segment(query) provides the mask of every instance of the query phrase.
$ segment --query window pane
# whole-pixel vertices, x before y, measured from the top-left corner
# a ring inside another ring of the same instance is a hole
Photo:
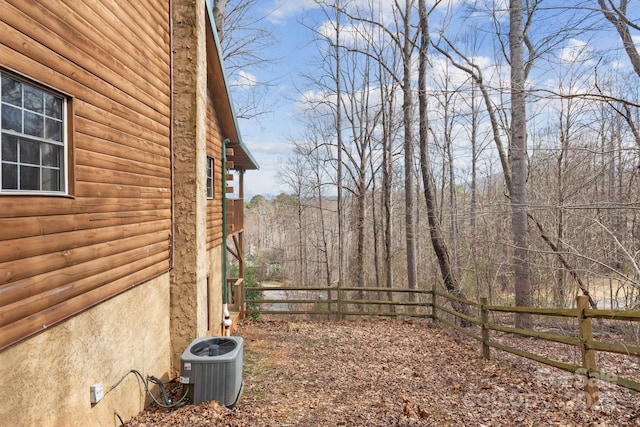
[[[24,111],[24,134],[31,135],[39,137],[44,137],[44,117],[27,111]]]
[[[44,108],[43,91],[32,86],[25,84],[23,92],[24,96],[24,108],[38,113],[44,113]]]
[[[18,138],[14,136],[8,135],[2,135],[2,161],[6,162],[8,161],[13,162],[17,162],[18,158]]]
[[[207,157],[207,172],[206,170],[207,180],[206,184],[207,186],[207,197],[209,198],[213,198],[213,181],[212,177],[213,173],[213,160],[211,157]]]
[[[1,89],[2,93],[2,102],[8,103],[14,105],[19,106],[23,105],[21,103],[22,98],[21,93],[22,87],[22,83],[10,77],[3,75],[2,78],[2,85]]]
[[[63,150],[61,146],[57,146],[52,144],[47,144],[45,143],[41,145],[42,153],[42,165],[47,166],[59,168],[61,166],[61,162],[62,154]]]
[[[17,182],[17,165],[7,164],[2,164],[2,189],[9,189],[14,190],[18,189]]]
[[[60,170],[56,169],[50,169],[44,168],[42,171],[42,191],[60,191],[61,189],[60,174]]]
[[[40,143],[24,139],[20,139],[20,163],[26,163],[34,165],[40,165]]]
[[[62,141],[62,121],[54,120],[49,118],[45,118],[45,138],[56,141]]]
[[[1,109],[2,117],[2,130],[12,130],[18,132],[22,132],[22,112],[20,109],[6,105],[2,105]]]
[[[44,94],[45,106],[45,114],[50,117],[58,119],[62,119],[62,111],[63,101],[62,99],[46,93]]]
[[[20,165],[20,190],[40,190],[40,168],[28,166]]]
[[[64,97],[40,88],[35,84],[27,83],[0,72],[0,95],[1,100],[0,109],[0,168],[1,186],[0,190],[13,190],[28,192],[38,191],[57,192],[65,191],[66,184],[65,167],[66,160],[64,155],[66,147]]]

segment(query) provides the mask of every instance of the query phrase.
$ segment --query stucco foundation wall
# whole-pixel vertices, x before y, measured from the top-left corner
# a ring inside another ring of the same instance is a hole
[[[207,262],[206,257],[206,110],[206,71],[205,4],[203,0],[172,0],[173,74],[173,120],[172,124],[174,184],[174,264],[171,274],[171,336],[173,367],[179,371],[181,354],[194,338],[201,336],[207,331],[206,317]]]
[[[90,402],[90,385],[102,381],[105,392],[131,370],[138,370],[143,376],[152,375],[165,381],[169,379],[170,366],[169,301],[169,273],[125,292],[42,333],[8,348],[0,353],[0,375],[3,385],[0,389],[0,426],[112,426],[119,425],[114,412],[126,420],[137,414],[144,408],[146,395],[143,385],[134,374],[130,374],[100,402],[92,406]]]

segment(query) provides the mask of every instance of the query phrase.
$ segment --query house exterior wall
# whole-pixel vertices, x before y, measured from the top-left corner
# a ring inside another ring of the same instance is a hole
[[[0,72],[65,96],[68,104],[68,195],[0,194],[0,420],[0,424],[16,426],[71,426],[114,425],[114,411],[126,420],[144,408],[145,391],[132,373],[99,403],[90,405],[90,385],[101,381],[106,391],[131,370],[169,380],[171,370],[170,327],[170,260],[172,225],[171,172],[171,92],[170,9],[167,1],[121,2],[108,0],[40,2],[9,0],[0,3]]]
[[[208,301],[209,305],[208,322],[208,330],[207,335],[219,335],[223,319],[222,298],[222,246],[217,246],[207,251],[207,256],[209,268],[209,278]]]
[[[15,0],[0,3],[0,71],[61,94],[67,99],[69,190],[67,195],[0,194],[0,350],[131,288],[164,274],[170,269],[171,226],[171,118],[169,9],[166,1],[120,2],[105,0],[88,3],[69,0],[50,3]]]
[[[220,95],[207,90],[210,78],[223,78],[207,74],[207,53],[213,46],[207,44],[206,35],[210,28],[204,7],[196,2],[178,0],[173,3],[175,20],[174,29],[174,124],[174,148],[176,219],[176,238],[175,266],[172,272],[172,341],[175,367],[179,367],[179,355],[195,337],[219,333],[222,320],[222,172],[222,147],[223,135],[212,100]],[[214,158],[213,199],[206,198],[206,157]]]
[[[174,158],[175,241],[174,266],[171,272],[171,339],[173,366],[178,372],[180,365],[180,355],[194,338],[206,335],[208,329],[207,320],[207,282],[208,268],[206,248],[206,161],[207,73],[205,33],[207,26],[204,3],[188,0],[174,0],[173,5],[173,48],[174,84],[173,103],[174,119],[173,136]]]
[[[168,380],[178,377],[181,354],[194,338],[219,332],[222,319],[222,135],[238,133],[229,127],[232,108],[225,104],[224,73],[215,67],[219,58],[212,42],[211,24],[204,0],[157,0],[126,2],[112,0],[40,2],[10,0],[0,3],[0,69],[69,97],[69,194],[53,196],[0,194],[0,421],[14,426],[114,425],[114,411],[125,420],[143,410],[146,392],[131,370]],[[206,199],[206,156],[215,157],[215,199]],[[99,403],[90,405],[90,385],[101,381],[106,392],[124,376],[124,380]],[[224,109],[224,127],[219,122],[220,109]]]
[[[222,143],[223,139],[218,121],[211,99],[213,95],[210,92],[207,101],[207,139],[206,146],[207,156],[214,159],[214,168],[213,199],[207,200],[207,249],[211,249],[222,244],[222,199],[223,195],[222,182],[224,168],[222,164]]]
[[[206,237],[207,257],[209,267],[208,284],[208,334],[213,335],[219,334],[223,320],[222,297],[223,288],[222,281],[222,200],[223,195],[222,184],[222,174],[224,170],[222,163],[222,139],[220,127],[211,100],[213,94],[209,93],[207,100],[207,139],[206,146],[207,156],[214,159],[213,198],[207,200],[206,218],[207,222],[207,233]]]
[[[141,384],[134,374],[126,374],[134,368],[144,376],[153,375],[165,381],[169,380],[170,363],[169,338],[169,275],[165,274],[86,311],[44,332],[0,352],[0,424],[10,426],[116,426],[114,412],[126,420],[139,413],[145,406],[145,394]],[[107,393],[103,400],[93,406],[90,402],[90,384],[102,381],[106,392],[124,376],[128,376],[112,391]]]

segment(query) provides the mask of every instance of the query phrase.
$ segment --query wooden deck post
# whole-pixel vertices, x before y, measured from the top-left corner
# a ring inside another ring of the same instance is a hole
[[[593,340],[591,319],[584,316],[585,309],[589,308],[589,296],[582,295],[577,297],[577,316],[579,325],[580,341],[580,346],[582,358],[582,366],[585,372],[585,383],[586,405],[589,410],[594,406],[598,399],[598,394],[597,379],[590,376],[592,372],[596,370],[595,353],[593,349],[588,347],[588,342]]]
[[[487,326],[488,324],[488,313],[487,306],[488,302],[486,297],[480,298],[481,307],[481,326],[482,344],[482,348],[483,356],[486,360],[490,360],[490,348],[488,343],[489,341],[489,330]]]
[[[229,295],[232,295],[232,307],[233,311],[238,313],[240,319],[244,319],[245,314],[244,311],[244,280],[240,278],[236,279],[228,279],[229,289]]]

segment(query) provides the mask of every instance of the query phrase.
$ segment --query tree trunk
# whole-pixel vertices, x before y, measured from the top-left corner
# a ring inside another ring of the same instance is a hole
[[[628,0],[620,0],[619,7],[609,9],[609,5],[613,6],[613,1],[609,2],[605,0],[598,0],[599,5],[606,19],[612,23],[615,27],[623,44],[624,48],[636,74],[640,77],[640,55],[632,36],[628,19],[625,15],[627,8]]]
[[[226,8],[227,0],[213,0],[213,15],[218,37],[220,43],[222,43],[224,32],[224,27],[226,16]]]
[[[373,265],[375,277],[375,287],[380,288],[381,286],[381,272],[379,244],[379,223],[378,212],[376,200],[377,187],[375,178],[372,180],[371,197],[372,234],[373,240]],[[375,169],[373,162],[373,156],[370,156],[369,160],[372,173]],[[377,296],[377,300],[382,300],[383,296],[382,292],[378,291]],[[373,148],[370,146],[368,151],[372,151]],[[383,308],[380,306],[379,310]]]
[[[510,0],[510,32],[509,36],[510,48],[511,82],[511,144],[509,152],[509,160],[512,176],[511,201],[511,220],[513,247],[513,258],[515,289],[515,300],[516,306],[532,306],[530,267],[528,243],[527,204],[526,182],[528,173],[527,166],[527,143],[526,120],[525,77],[523,53],[524,38],[523,29],[523,11],[522,0]],[[516,317],[516,327],[525,328],[529,327],[531,323],[531,315],[519,313]]]
[[[306,275],[307,270],[305,237],[304,228],[304,221],[302,201],[302,192],[300,191],[297,198],[297,209],[298,231],[298,241],[299,249],[298,247],[299,269],[299,283],[304,286],[308,285],[307,284]]]
[[[335,56],[336,66],[335,70],[336,100],[336,114],[335,121],[337,140],[337,175],[336,179],[337,193],[338,234],[338,308],[339,316],[341,316],[343,308],[340,302],[342,298],[340,288],[344,286],[344,271],[343,258],[344,238],[343,209],[343,181],[342,160],[343,150],[342,131],[341,78],[340,26],[340,14],[336,12],[336,35]],[[339,4],[337,0],[334,4],[337,12]]]
[[[431,172],[427,141],[428,137],[428,124],[426,82],[427,48],[429,41],[429,33],[428,18],[425,4],[425,0],[419,0],[420,26],[421,39],[419,53],[419,68],[418,85],[419,107],[419,118],[420,128],[419,132],[420,166],[422,177],[424,194],[427,207],[427,213],[432,246],[437,257],[440,270],[446,289],[453,294],[464,297],[452,270],[449,254],[438,219],[437,213],[436,200]],[[456,310],[464,314],[468,314],[468,306],[454,301],[453,305]],[[463,322],[465,326],[469,322]]]
[[[382,190],[381,195],[383,211],[384,242],[385,286],[389,289],[393,289],[392,250],[393,235],[392,218],[392,187],[393,165],[391,128],[390,128],[393,115],[394,98],[393,97],[393,90],[384,92],[386,87],[381,77],[380,91],[381,89],[382,111],[382,126],[383,130],[382,145]],[[393,301],[393,292],[389,291],[387,297],[389,301]],[[389,306],[391,312],[395,312],[395,305]],[[383,76],[383,67],[380,65],[380,75]]]
[[[477,226],[477,210],[478,206],[477,197],[477,164],[479,155],[477,146],[478,144],[478,110],[476,104],[476,95],[475,82],[472,78],[471,85],[471,147],[472,153],[471,176],[471,184],[470,217],[471,239],[471,259],[473,264],[474,270],[478,271],[478,266],[477,249],[478,245]],[[481,296],[479,274],[474,274],[475,290],[477,301],[479,301]]]
[[[408,289],[416,289],[417,283],[416,248],[414,218],[414,199],[413,150],[413,115],[414,109],[413,105],[411,75],[411,59],[414,46],[410,38],[411,24],[409,19],[413,2],[409,0],[405,0],[404,33],[403,56],[403,93],[404,151],[404,183],[405,205],[405,231],[407,274]],[[416,301],[416,295],[410,292],[409,297],[410,301]]]

